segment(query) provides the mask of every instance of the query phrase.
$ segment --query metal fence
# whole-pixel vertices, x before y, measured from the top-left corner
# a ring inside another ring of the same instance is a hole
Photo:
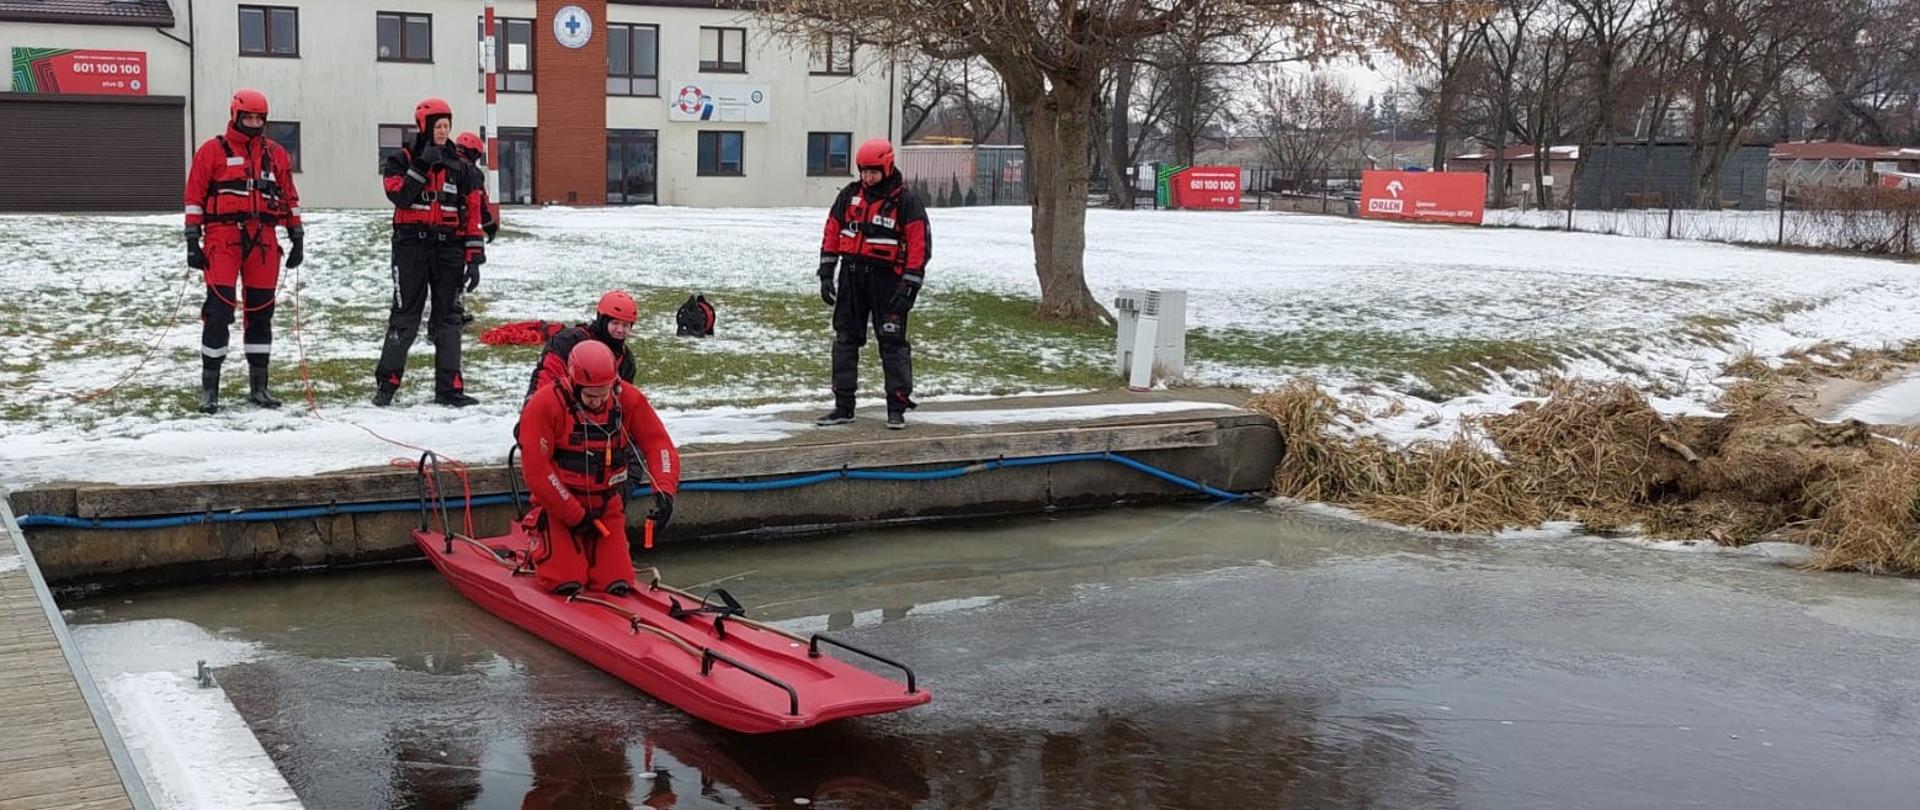
[[[1020,146],[985,145],[963,145],[959,146],[905,146],[898,151],[897,160],[903,179],[928,206],[951,207],[974,205],[1024,205],[1029,203],[1027,183],[1028,172],[1024,148]]]

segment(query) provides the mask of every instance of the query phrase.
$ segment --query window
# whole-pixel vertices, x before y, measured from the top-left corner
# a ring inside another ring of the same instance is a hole
[[[700,131],[698,135],[698,176],[744,176],[743,151],[744,132],[740,131]]]
[[[534,203],[533,188],[533,175],[535,136],[535,128],[502,127],[499,135],[500,155],[498,163],[500,194],[495,203],[528,205]]]
[[[817,75],[853,75],[852,60],[855,42],[850,34],[828,34],[813,38],[810,49],[809,62],[810,73]]]
[[[745,72],[745,29],[730,28],[701,27],[700,70],[711,72]]]
[[[378,132],[379,156],[382,167],[389,156],[412,143],[418,130],[414,125],[380,125]]]
[[[608,29],[608,64],[607,95],[658,97],[659,93],[658,80],[658,27],[653,25],[635,25],[609,24]]]
[[[534,42],[534,22],[529,19],[496,18],[496,32],[498,39],[496,54],[496,87],[499,92],[530,93],[535,91],[533,54]],[[484,41],[485,28],[483,17],[477,24],[480,41]],[[484,90],[484,69],[477,84]]]
[[[294,8],[239,5],[240,56],[298,57],[298,9]]]
[[[432,15],[381,12],[376,14],[377,42],[377,57],[379,61],[406,62],[432,62]]]
[[[807,135],[807,175],[812,176],[845,176],[850,175],[851,133],[837,132],[814,132]]]
[[[268,121],[263,132],[268,139],[280,145],[288,154],[292,172],[301,172],[300,124],[296,122],[284,122]]]
[[[607,199],[609,204],[639,204],[656,202],[656,182],[657,130],[609,130],[607,134]]]

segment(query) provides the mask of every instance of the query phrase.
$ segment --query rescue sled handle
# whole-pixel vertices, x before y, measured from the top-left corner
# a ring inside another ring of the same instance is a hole
[[[789,714],[796,717],[800,714],[798,693],[792,686],[766,673],[732,657],[708,647],[702,647],[701,676],[710,676],[715,662],[722,662],[779,688],[789,696]]]
[[[698,657],[701,662],[700,674],[704,677],[710,677],[715,661],[724,663],[777,687],[785,692],[789,698],[789,715],[796,716],[800,715],[798,691],[790,685],[762,671],[706,646],[696,647],[676,634],[651,624],[636,613],[614,603],[598,598],[576,594],[566,598],[569,603],[578,602],[596,605],[612,611],[627,619],[630,625],[630,632],[636,635],[644,631],[663,638],[689,654]]]
[[[917,683],[915,674],[912,669],[903,663],[887,658],[819,633],[814,633],[809,641],[808,654],[810,658],[820,657],[820,644],[823,642],[866,657],[901,670],[906,674],[908,694],[917,693]]]
[[[423,452],[416,466],[416,483],[420,506],[420,530],[424,532],[430,530],[430,509],[437,509],[440,519],[441,531],[446,543],[446,553],[453,554],[453,533],[451,524],[441,483],[441,474],[438,456],[430,450]],[[433,494],[429,494],[429,474],[431,474]]]

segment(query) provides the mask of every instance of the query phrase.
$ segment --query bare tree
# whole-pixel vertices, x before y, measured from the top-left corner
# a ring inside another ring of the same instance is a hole
[[[1433,168],[1444,168],[1448,155],[1451,129],[1459,112],[1460,102],[1482,45],[1482,32],[1492,18],[1488,4],[1479,0],[1433,0],[1443,13],[1432,13],[1433,9],[1411,6],[1406,9],[1407,17],[1400,22],[1397,35],[1405,42],[1404,46],[1415,58],[1413,64],[1423,81],[1418,88],[1426,100],[1434,127]]]
[[[925,54],[907,54],[902,60],[902,142],[909,141],[925,127],[953,96],[954,86],[952,64],[945,60],[935,59]]]
[[[1128,186],[1127,168],[1138,165],[1140,155],[1148,140],[1160,131],[1170,104],[1170,95],[1166,83],[1154,80],[1156,72],[1130,59],[1122,59],[1109,73],[1099,103],[1100,137],[1107,145],[1104,162],[1108,173],[1110,206],[1126,209],[1134,207],[1133,193]]]
[[[1516,115],[1516,76],[1528,38],[1532,35],[1535,17],[1549,0],[1500,0],[1496,13],[1480,31],[1480,43],[1487,68],[1481,77],[1488,108],[1486,139],[1492,150],[1490,183],[1495,207],[1506,207],[1508,190],[1506,156],[1509,135],[1513,132]]]
[[[1256,99],[1248,115],[1259,127],[1265,157],[1281,168],[1297,187],[1305,187],[1315,178],[1328,177],[1335,156],[1359,147],[1363,125],[1363,112],[1351,88],[1337,78],[1318,72],[1295,77],[1272,67],[1263,70],[1256,82]]]
[[[1679,18],[1686,27],[1688,52],[1691,57],[1693,134],[1691,154],[1696,205],[1718,209],[1721,172],[1725,162],[1742,141],[1785,74],[1799,64],[1823,37],[1836,35],[1832,16],[1808,13],[1808,6],[1796,0],[1674,0]]]
[[[1532,165],[1532,185],[1538,207],[1551,207],[1554,202],[1547,182],[1551,146],[1566,139],[1576,128],[1571,113],[1578,107],[1572,99],[1575,76],[1577,38],[1574,19],[1553,6],[1546,6],[1536,16],[1535,33],[1524,38],[1514,84],[1516,107],[1511,129],[1523,142],[1536,145]],[[1571,190],[1567,190],[1571,205]]]
[[[1102,73],[1190,15],[1215,8],[1247,29],[1284,30],[1287,43],[1306,48],[1359,50],[1384,29],[1388,13],[1423,0],[959,0],[773,0],[762,8],[775,32],[801,36],[821,30],[855,30],[863,40],[943,58],[979,57],[992,66],[1001,78],[1012,115],[1024,132],[1033,198],[1032,231],[1042,315],[1069,320],[1112,320],[1085,284],[1085,225],[1096,106],[1102,86]]]

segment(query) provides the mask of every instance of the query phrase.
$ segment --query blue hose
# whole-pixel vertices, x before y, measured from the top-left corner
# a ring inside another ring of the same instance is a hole
[[[845,470],[750,482],[688,482],[681,487],[681,491],[750,492],[784,490],[839,480],[915,482],[945,480],[988,470],[1088,461],[1105,461],[1119,464],[1223,501],[1243,500],[1252,496],[1217,489],[1114,453],[1083,453],[996,460],[934,471],[895,471]],[[420,501],[412,500],[207,513],[161,517],[104,519],[45,515],[21,515],[17,521],[22,528],[118,529],[152,529],[177,527],[208,523],[258,522],[325,517],[330,515],[376,513],[419,510]],[[470,503],[474,506],[504,505],[513,502],[507,493],[472,497]],[[633,488],[635,497],[651,494],[651,489],[643,485]]]

